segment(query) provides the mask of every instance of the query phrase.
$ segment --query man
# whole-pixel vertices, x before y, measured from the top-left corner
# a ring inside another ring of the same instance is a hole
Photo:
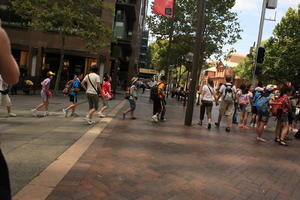
[[[153,101],[153,114],[152,119],[154,122],[158,122],[158,120],[165,121],[166,105],[165,96],[165,90],[167,82],[167,80],[166,76],[162,76],[161,78],[161,82],[157,84],[157,85],[154,90],[152,99]]]
[[[0,27],[0,72],[4,82],[5,82],[9,85],[12,85],[17,83],[19,79],[19,68],[11,53],[10,41],[5,31]],[[3,200],[11,200],[11,193],[9,177],[8,168],[2,152],[0,148],[0,199]],[[0,22],[0,26],[1,26],[1,20]]]
[[[221,98],[221,102],[219,110],[219,113],[218,122],[214,124],[219,128],[221,121],[223,116],[226,116],[227,120],[226,132],[230,132],[230,131],[232,124],[232,117],[234,109],[234,102],[236,98],[236,91],[237,93],[236,87],[230,82],[232,82],[232,78],[231,76],[227,76],[226,79],[226,84],[223,84],[219,90],[218,92],[219,96],[218,99]]]
[[[11,100],[8,94],[9,92],[8,84],[4,82],[0,74],[0,94],[1,98],[0,100],[1,104],[7,108],[8,117],[16,117],[16,114],[11,112],[11,109],[12,105]]]
[[[138,78],[137,77],[133,77],[131,80],[131,87],[130,87],[128,92],[129,92],[128,96],[129,94],[128,100],[130,107],[126,110],[123,112],[123,120],[125,119],[127,114],[130,113],[131,113],[131,119],[134,120],[137,118],[134,116],[134,112],[136,108],[136,102],[138,98],[137,93],[137,85],[136,87],[138,80]]]
[[[87,75],[86,75],[81,84],[82,86],[86,91],[86,93],[89,105],[89,110],[87,115],[85,119],[89,125],[91,125],[95,123],[95,121],[92,121],[93,114],[98,110],[99,104],[99,97],[101,89],[100,82],[100,77],[97,73],[98,69],[95,65],[91,67],[91,72]]]

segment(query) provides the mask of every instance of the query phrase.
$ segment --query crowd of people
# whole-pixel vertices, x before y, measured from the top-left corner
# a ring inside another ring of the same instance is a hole
[[[253,128],[256,128],[256,140],[259,142],[267,142],[263,137],[264,131],[271,117],[272,117],[277,121],[276,124],[274,141],[279,143],[280,145],[287,146],[288,134],[297,132],[296,125],[299,118],[300,98],[299,92],[300,91],[288,86],[284,86],[280,88],[274,85],[268,85],[264,87],[262,83],[258,83],[257,87],[250,85],[241,84],[238,88],[232,84],[232,77],[226,77],[226,83],[221,85],[218,89],[214,88],[213,80],[209,79],[199,92],[200,94],[200,118],[199,125],[202,125],[206,111],[208,124],[206,128],[211,129],[212,119],[212,109],[214,104],[219,107],[219,113],[217,122],[215,124],[219,129],[222,118],[226,116],[226,126],[225,131],[230,133],[232,124],[237,124],[238,128],[246,130]],[[239,123],[237,120],[239,114]]]

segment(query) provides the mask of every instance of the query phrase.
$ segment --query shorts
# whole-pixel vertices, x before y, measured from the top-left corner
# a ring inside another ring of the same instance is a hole
[[[48,102],[49,101],[49,97],[47,96],[45,91],[41,91],[41,97],[43,102]]]
[[[219,111],[221,115],[230,116],[233,114],[234,108],[234,104],[235,103],[231,102],[222,101],[220,105]]]
[[[269,119],[269,112],[262,112],[258,111],[257,113],[258,117],[258,121],[260,122],[267,123]]]
[[[279,121],[285,123],[285,122],[289,122],[289,120],[288,113],[282,113],[278,118]]]
[[[102,102],[103,106],[107,106],[108,108],[108,101],[102,96],[99,98]]]
[[[73,104],[77,103],[78,99],[77,100],[77,95],[71,95],[70,93],[69,98],[70,102],[75,103]]]
[[[247,111],[247,105],[245,104],[239,104],[240,109],[242,113],[248,112]]]
[[[129,99],[129,102],[131,111],[134,111],[136,108],[136,104],[134,100]]]
[[[11,100],[8,94],[4,94],[6,95],[2,94],[0,95],[1,97],[1,105],[6,106],[4,107],[8,107],[12,106]]]
[[[253,113],[251,114],[257,114],[258,110],[257,112],[257,107],[256,106],[252,106],[251,112]]]
[[[90,111],[92,109],[98,110],[99,106],[99,98],[97,94],[91,94],[87,93],[87,97]]]

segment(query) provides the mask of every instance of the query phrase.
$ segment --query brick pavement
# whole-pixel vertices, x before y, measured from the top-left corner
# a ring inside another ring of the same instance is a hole
[[[52,200],[68,200],[72,199],[89,200],[134,200],[148,200],[152,199],[159,200],[175,200],[246,199],[272,199],[277,200],[300,199],[300,141],[293,140],[288,148],[274,143],[272,131],[268,131],[265,136],[269,141],[264,144],[254,141],[255,135],[253,130],[241,131],[236,128],[229,134],[225,133],[224,127],[219,130],[214,128],[210,131],[199,126],[187,127],[183,126],[184,111],[181,105],[173,101],[168,104],[167,117],[168,121],[164,123],[154,124],[149,120],[151,114],[152,106],[148,103],[146,98],[142,98],[138,103],[137,112],[138,121],[127,120],[123,121],[120,113],[94,142],[73,167],[47,199]],[[196,107],[195,119],[199,112]]]

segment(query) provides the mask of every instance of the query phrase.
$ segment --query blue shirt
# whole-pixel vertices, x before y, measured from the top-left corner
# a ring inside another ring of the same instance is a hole
[[[69,94],[71,95],[75,95],[73,96],[77,95],[78,92],[74,89],[79,88],[80,84],[80,81],[79,80],[75,80],[72,84],[71,89]]]
[[[257,92],[256,94],[255,92],[254,98],[253,96],[254,101],[252,105],[252,106],[256,107],[257,105],[257,101],[258,103],[257,99],[261,96],[261,93]]]

